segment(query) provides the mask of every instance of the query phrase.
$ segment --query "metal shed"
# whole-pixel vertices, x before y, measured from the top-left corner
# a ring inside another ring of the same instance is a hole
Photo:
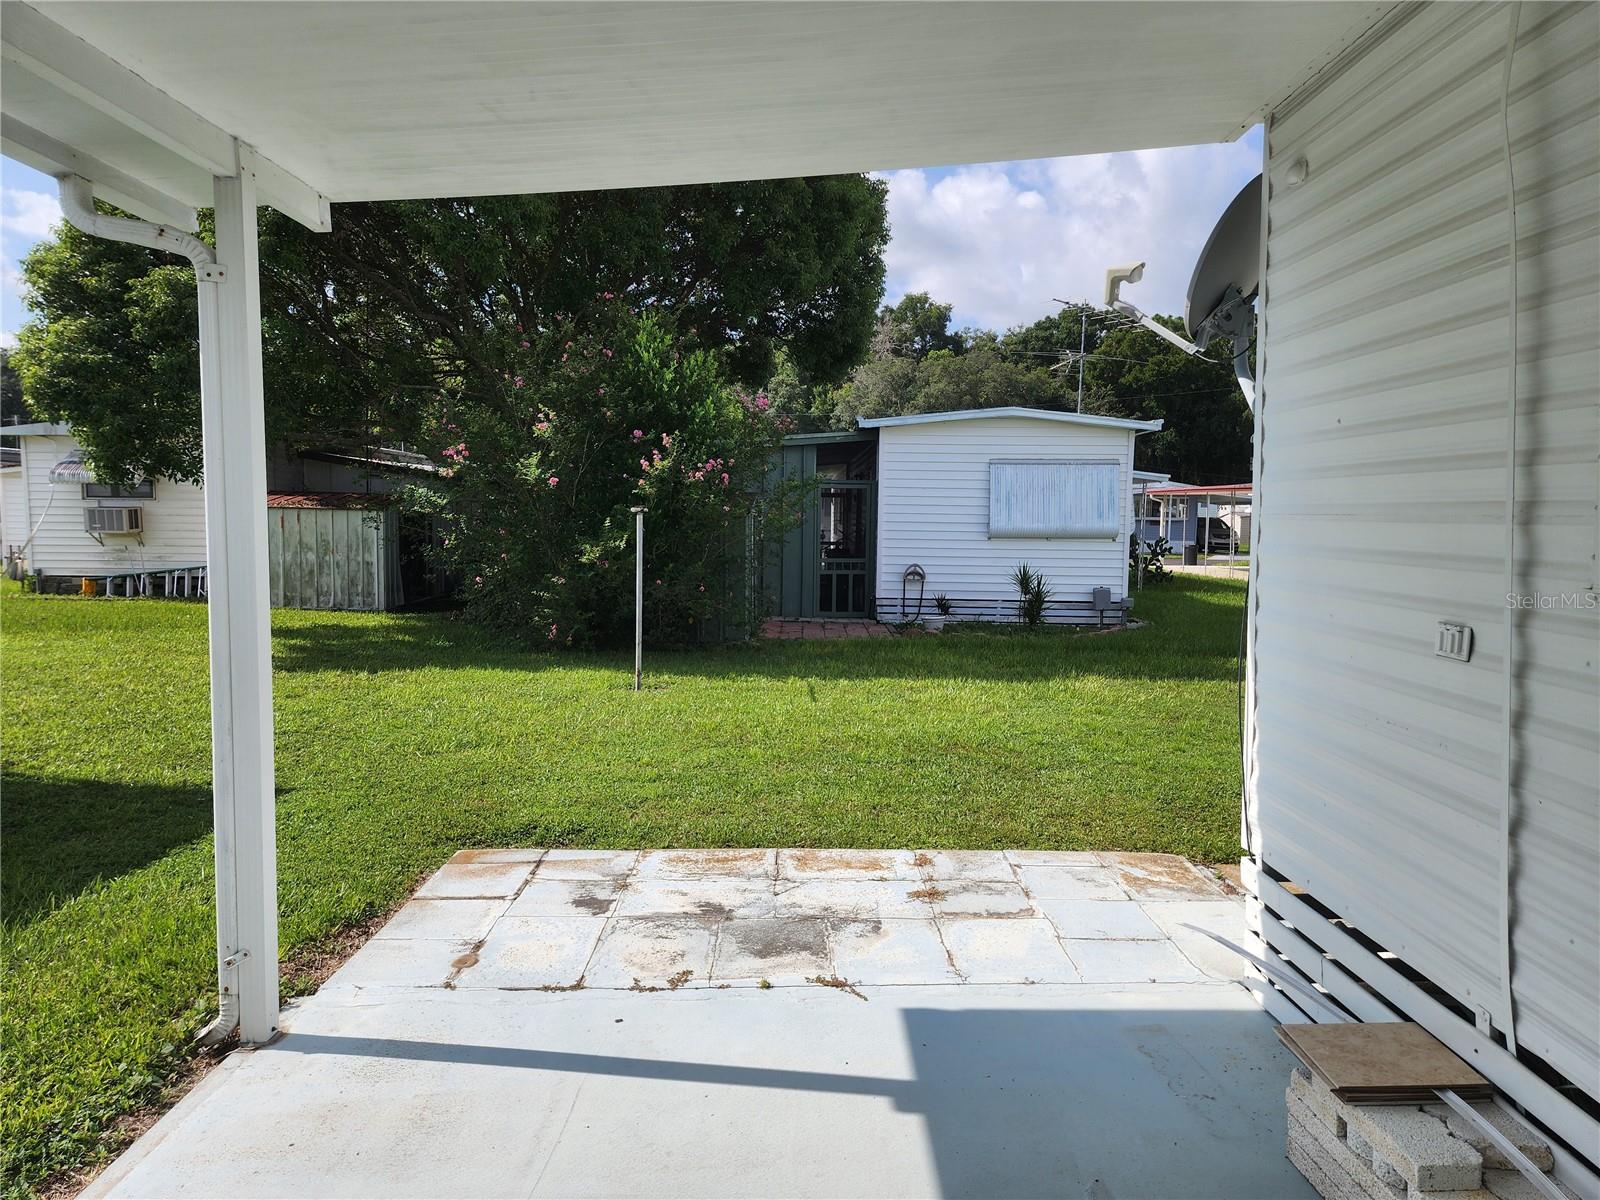
[[[270,596],[273,607],[344,610],[381,611],[395,606],[400,564],[398,514],[363,493],[269,493],[267,500]]]

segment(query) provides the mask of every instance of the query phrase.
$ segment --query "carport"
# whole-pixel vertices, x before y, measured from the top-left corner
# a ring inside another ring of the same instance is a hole
[[[1596,144],[1600,139],[1600,18],[1594,5],[1187,4],[943,5],[74,4],[4,0],[3,151],[61,178],[64,211],[86,229],[189,255],[199,290],[208,539],[221,1026],[260,1046],[279,1022],[264,446],[255,209],[267,203],[316,230],[336,229],[338,202],[643,186],[1089,153],[1229,139],[1267,122],[1242,844],[1259,949],[1356,1018],[1420,1020],[1565,1144],[1563,1170],[1586,1188],[1600,1134],[1597,848],[1600,843],[1600,683],[1596,647],[1596,313],[1600,292]],[[1390,526],[1359,546],[1345,539],[1354,478],[1372,515],[1438,501],[1421,555]],[[200,206],[216,209],[215,249],[190,236]],[[1286,993],[1257,984],[1273,1013],[1305,1020]],[[117,224],[93,214],[94,195],[143,220]],[[1484,501],[1485,470],[1503,486]]]

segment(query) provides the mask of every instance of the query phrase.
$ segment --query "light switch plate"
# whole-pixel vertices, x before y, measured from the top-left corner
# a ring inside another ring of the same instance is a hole
[[[1470,661],[1473,645],[1473,627],[1460,623],[1440,621],[1437,627],[1436,656],[1463,662]]]

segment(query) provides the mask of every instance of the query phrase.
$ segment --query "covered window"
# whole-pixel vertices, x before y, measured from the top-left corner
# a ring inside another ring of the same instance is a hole
[[[995,460],[990,462],[990,537],[1057,538],[1113,538],[1119,535],[1118,492],[1119,464],[1113,460]]]
[[[83,495],[85,499],[118,499],[149,498],[153,497],[153,480],[145,479],[129,486],[118,486],[95,482],[83,482]]]

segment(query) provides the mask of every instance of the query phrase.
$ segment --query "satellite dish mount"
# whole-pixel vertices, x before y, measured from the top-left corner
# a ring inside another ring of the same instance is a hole
[[[1129,316],[1190,355],[1199,356],[1217,336],[1231,338],[1235,375],[1247,404],[1253,408],[1256,388],[1248,357],[1256,323],[1254,302],[1259,292],[1262,181],[1259,175],[1238,193],[1214,228],[1200,254],[1186,297],[1184,322],[1192,342],[1161,324],[1118,295],[1122,285],[1140,282],[1145,264],[1141,262],[1107,271],[1105,306]]]

